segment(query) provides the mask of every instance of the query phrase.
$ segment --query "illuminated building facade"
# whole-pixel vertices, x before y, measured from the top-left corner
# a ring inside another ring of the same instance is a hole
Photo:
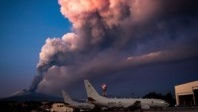
[[[198,81],[195,81],[187,83],[184,84],[176,85],[175,88],[176,104],[178,106],[187,106],[198,105]]]

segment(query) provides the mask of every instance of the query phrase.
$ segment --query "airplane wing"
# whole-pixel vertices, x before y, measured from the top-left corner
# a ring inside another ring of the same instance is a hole
[[[141,101],[135,101],[134,104],[130,105],[125,108],[128,108],[130,110],[136,110],[140,108],[141,108]]]
[[[129,110],[133,110],[142,109],[149,109],[151,107],[148,105],[143,105],[142,106],[141,101],[136,101],[134,104],[127,107]]]

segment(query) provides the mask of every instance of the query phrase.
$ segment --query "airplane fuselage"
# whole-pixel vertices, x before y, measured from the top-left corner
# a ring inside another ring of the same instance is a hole
[[[141,103],[140,104],[140,105],[137,104],[136,106],[138,107],[139,106],[141,105],[142,108],[154,108],[159,107],[157,108],[162,108],[168,104],[166,103],[162,100],[156,99],[141,99],[125,98],[101,98],[94,101],[91,101],[93,104],[109,108],[128,108],[132,105],[133,105],[137,102]]]

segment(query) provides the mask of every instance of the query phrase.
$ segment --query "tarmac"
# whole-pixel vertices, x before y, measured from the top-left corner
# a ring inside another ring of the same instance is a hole
[[[198,112],[198,107],[169,107],[171,108],[167,108],[162,110],[157,110],[151,109],[142,111],[140,110],[132,111],[128,111],[128,112]],[[127,111],[105,111],[106,112],[127,112]]]

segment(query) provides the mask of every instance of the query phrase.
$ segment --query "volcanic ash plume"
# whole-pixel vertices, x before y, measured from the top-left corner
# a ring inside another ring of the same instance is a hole
[[[46,43],[42,48],[42,49],[40,53],[40,59],[38,64],[37,67],[39,75],[37,75],[34,79],[32,84],[30,88],[30,91],[34,91],[37,89],[38,85],[43,78],[43,75],[46,74],[47,70],[54,65],[58,66],[62,66],[67,64],[71,64],[72,62],[72,52],[74,52],[78,50],[77,41],[78,41],[77,37],[78,38],[74,33],[67,33],[69,34],[65,34],[62,38],[56,38],[50,39],[49,37],[46,41]]]
[[[172,55],[159,55],[166,53],[173,53],[173,51],[166,51],[170,48],[175,49],[186,41],[186,32],[195,26],[189,22],[190,26],[187,30],[184,26],[180,25],[180,29],[177,29],[178,25],[183,21],[179,20],[167,19],[163,17],[169,16],[168,8],[171,3],[169,0],[100,0],[59,0],[58,2],[61,6],[60,10],[63,16],[71,22],[73,33],[67,33],[61,38],[48,38],[40,53],[40,59],[37,66],[39,74],[32,83],[31,90],[36,90],[38,86],[41,91],[45,91],[49,92],[64,87],[67,82],[74,82],[88,75],[94,75],[113,73],[118,72],[136,65],[158,61],[162,58],[159,57],[167,56],[171,61],[171,56],[176,57]],[[174,9],[174,13],[171,13],[170,16],[173,16],[184,5],[179,5],[179,7]],[[174,1],[176,8],[178,5]],[[178,34],[182,32],[182,37]],[[151,56],[150,54],[157,54]],[[168,60],[163,58],[161,59]]]

